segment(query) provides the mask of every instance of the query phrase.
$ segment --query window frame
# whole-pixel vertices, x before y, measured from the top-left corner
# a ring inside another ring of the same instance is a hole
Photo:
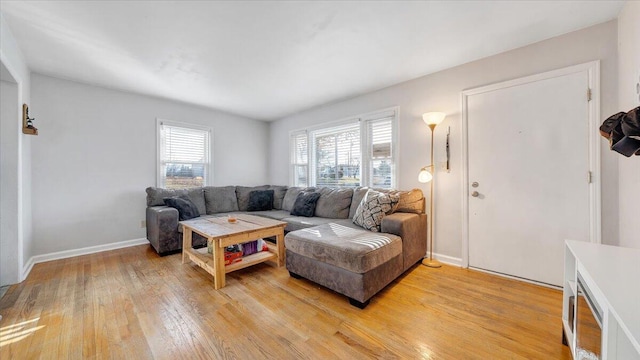
[[[363,151],[362,136],[362,124],[359,118],[350,118],[350,119],[337,122],[332,122],[331,126],[315,127],[312,130],[308,131],[308,139],[309,149],[308,153],[312,157],[307,161],[309,162],[308,171],[308,179],[312,179],[312,186],[320,186],[335,187],[337,186],[325,185],[318,185],[316,181],[317,177],[317,160],[317,142],[316,144],[317,137],[326,136],[330,133],[335,131],[339,128],[357,127],[359,131],[359,137],[361,162],[359,171],[361,176],[360,181],[362,185],[362,155]],[[337,167],[339,161],[336,157],[335,171],[338,171]]]
[[[369,131],[369,125],[385,121],[390,118],[391,126],[391,154],[390,158],[392,163],[390,172],[391,176],[391,180],[389,186],[390,189],[397,189],[398,182],[397,173],[399,159],[398,152],[398,136],[397,132],[398,108],[393,108],[393,113],[389,110],[366,114],[371,116],[362,118],[362,126],[361,133],[366,137],[361,141],[363,150],[362,157],[362,162],[363,166],[360,170],[367,173],[367,186],[373,187],[373,179],[372,162],[377,159],[372,156],[373,148],[373,140]]]
[[[329,131],[333,128],[337,128],[351,124],[358,123],[360,131],[360,186],[372,187],[373,177],[371,174],[371,163],[374,159],[372,156],[372,139],[370,139],[368,128],[370,124],[390,118],[391,124],[391,158],[393,162],[391,170],[391,184],[389,185],[391,189],[397,188],[398,181],[397,177],[399,165],[398,134],[399,106],[395,106],[366,113],[355,116],[351,116],[335,121],[327,122],[319,125],[311,126],[307,128],[294,130],[289,132],[289,151],[290,155],[289,168],[289,186],[301,186],[295,184],[295,173],[293,159],[294,151],[291,147],[295,136],[302,134],[306,134],[307,138],[307,157],[306,170],[307,182],[306,186],[317,186],[316,181],[316,170],[317,166],[316,161],[315,135],[322,132]]]
[[[297,130],[295,131],[290,131],[289,136],[289,152],[290,156],[289,163],[289,184],[292,184],[292,186],[309,186],[309,178],[310,170],[309,172],[310,163],[309,154],[311,147],[309,143],[309,135],[307,130]],[[297,153],[296,140],[299,135],[303,135],[306,137],[307,147],[306,152],[307,150],[306,162],[297,162]],[[296,180],[297,175],[296,170],[299,167],[304,167],[306,174],[306,185],[301,185],[296,183],[297,179]]]
[[[162,138],[161,131],[163,125],[184,128],[194,130],[204,131],[208,133],[207,144],[208,148],[206,152],[208,156],[208,161],[205,167],[205,177],[203,186],[213,186],[213,131],[211,127],[203,125],[182,122],[164,119],[160,118],[156,118],[156,186],[162,188],[166,188],[166,184],[163,183],[162,168],[163,168],[162,149]]]

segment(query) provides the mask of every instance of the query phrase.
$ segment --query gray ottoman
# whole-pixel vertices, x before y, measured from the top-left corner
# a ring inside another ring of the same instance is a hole
[[[348,297],[352,305],[363,308],[369,303],[370,298],[391,282],[403,272],[402,241],[399,236],[385,233],[377,233],[361,229],[356,229],[333,223],[329,223],[305,229],[290,232],[285,236],[286,256],[286,266],[292,277],[297,278],[302,277],[324,286]]]

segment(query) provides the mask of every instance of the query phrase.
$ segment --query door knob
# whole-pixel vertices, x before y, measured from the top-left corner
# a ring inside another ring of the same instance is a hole
[[[477,191],[473,191],[471,194],[472,197],[477,197],[479,196],[479,192]]]

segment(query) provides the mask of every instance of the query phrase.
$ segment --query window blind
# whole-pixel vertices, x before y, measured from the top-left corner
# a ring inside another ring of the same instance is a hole
[[[171,126],[162,124],[161,127],[163,142],[162,160],[166,162],[179,163],[208,163],[208,131],[199,130],[188,128]]]
[[[319,186],[342,187],[369,186],[391,188],[396,186],[396,163],[395,136],[397,117],[397,109],[389,109],[361,115],[343,121],[337,125],[326,127],[301,130],[290,134],[290,148],[291,182],[292,186]]]
[[[292,182],[293,186],[308,186],[308,137],[306,131],[291,134],[291,142],[290,147],[291,151],[290,162],[292,166]]]
[[[361,144],[360,129],[360,125],[357,121],[353,123],[325,129],[313,131],[315,164],[314,172],[315,184],[319,186],[340,186],[351,187],[360,186]]]
[[[368,165],[370,182],[372,187],[391,188],[394,184],[393,176],[394,172],[393,139],[393,117],[379,119],[366,122],[367,133],[369,141],[368,151],[369,159]]]
[[[207,185],[210,162],[210,134],[209,130],[180,126],[172,125],[162,121],[159,125],[159,161],[160,173],[159,186],[176,189],[203,186]]]

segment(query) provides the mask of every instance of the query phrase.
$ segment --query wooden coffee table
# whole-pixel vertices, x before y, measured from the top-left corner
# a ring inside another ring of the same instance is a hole
[[[214,286],[216,290],[225,286],[225,274],[243,268],[267,261],[272,261],[278,268],[284,264],[284,230],[286,223],[281,221],[245,214],[237,214],[235,223],[229,223],[227,217],[201,218],[179,222],[183,225],[183,242],[182,263],[184,264],[191,260],[210,274],[214,276]],[[224,249],[228,246],[272,236],[276,236],[276,245],[267,242],[268,250],[243,257],[241,261],[225,266],[224,262]],[[207,239],[207,243],[212,242],[213,254],[201,253],[192,248],[192,237],[193,231]]]

